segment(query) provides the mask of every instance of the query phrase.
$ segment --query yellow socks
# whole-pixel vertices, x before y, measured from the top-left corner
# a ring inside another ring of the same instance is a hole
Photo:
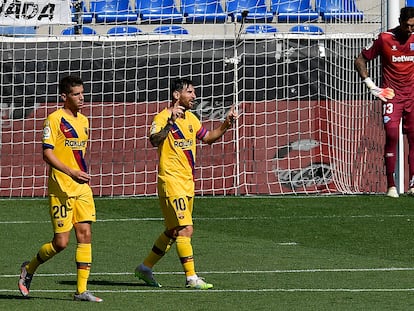
[[[78,243],[76,251],[77,278],[77,293],[82,293],[87,290],[87,282],[90,274],[90,270],[92,259],[92,249],[91,244],[86,244]],[[29,274],[33,274],[40,265],[50,259],[58,253],[53,246],[54,245],[50,242],[43,245],[39,250],[37,254],[30,262],[26,267],[26,269]]]
[[[163,232],[158,238],[155,242],[151,251],[148,256],[147,256],[143,262],[144,265],[150,268],[151,268],[168,252],[175,240],[169,237]]]
[[[51,242],[44,244],[39,250],[37,254],[30,262],[26,267],[27,272],[30,274],[34,274],[34,273],[39,266],[41,264],[45,262],[50,259],[58,253],[54,248],[52,242]]]
[[[176,240],[176,245],[177,253],[179,257],[185,273],[187,278],[188,277],[196,275],[193,254],[193,249],[191,243],[191,238],[188,237],[178,236]]]
[[[78,294],[82,293],[87,290],[87,282],[90,274],[90,270],[92,259],[92,249],[91,244],[87,244],[77,243],[76,255],[77,275],[77,292]]]
[[[194,276],[196,275],[194,262],[193,255],[193,249],[191,243],[191,238],[187,237],[179,236],[175,239],[170,238],[163,232],[158,238],[155,242],[152,249],[150,253],[143,262],[144,265],[152,269],[152,268],[168,251],[173,243],[176,242],[177,253],[179,257],[183,267],[185,273],[187,277]]]

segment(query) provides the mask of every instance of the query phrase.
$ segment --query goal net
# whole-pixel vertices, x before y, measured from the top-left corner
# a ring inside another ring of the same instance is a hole
[[[193,80],[198,98],[194,111],[208,130],[217,127],[231,106],[236,106],[240,116],[232,129],[213,145],[198,144],[195,178],[197,195],[247,195],[357,193],[385,192],[383,160],[383,136],[380,103],[372,98],[363,85],[354,68],[353,62],[361,49],[369,43],[382,26],[381,14],[384,4],[380,1],[372,1],[368,4],[356,1],[364,13],[364,21],[340,20],[304,23],[322,28],[322,33],[297,33],[290,29],[300,23],[259,23],[227,20],[223,23],[195,23],[185,22],[170,24],[134,22],[123,23],[123,27],[133,25],[141,29],[140,33],[111,36],[106,32],[117,23],[93,23],[81,27],[94,27],[96,35],[61,35],[65,25],[43,25],[36,28],[36,33],[29,36],[0,35],[1,72],[0,79],[1,120],[0,125],[0,197],[23,197],[46,196],[48,168],[42,160],[42,124],[47,115],[61,106],[57,87],[59,79],[68,74],[79,75],[84,81],[87,106],[81,111],[89,117],[91,127],[87,158],[93,191],[96,196],[156,196],[157,172],[157,152],[148,141],[148,131],[154,115],[169,105],[169,83],[175,77],[188,77]],[[153,30],[160,26],[180,26],[187,31],[161,35]],[[247,27],[265,25],[277,28],[276,32],[249,32]],[[374,61],[369,64],[373,80],[379,80],[378,63]]]

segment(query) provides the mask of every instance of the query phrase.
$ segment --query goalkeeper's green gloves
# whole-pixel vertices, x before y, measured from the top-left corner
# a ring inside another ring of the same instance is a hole
[[[367,77],[364,81],[366,85],[369,89],[371,93],[372,94],[376,97],[380,99],[385,102],[387,102],[388,99],[390,99],[394,98],[395,94],[393,89],[389,88],[380,88],[377,86],[375,84],[371,79],[372,78]]]

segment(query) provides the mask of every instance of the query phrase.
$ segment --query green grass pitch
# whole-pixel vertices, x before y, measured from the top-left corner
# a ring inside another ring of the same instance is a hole
[[[0,310],[173,310],[238,310],[414,310],[414,198],[403,196],[397,200],[377,195],[356,196],[264,197],[226,197],[196,198],[194,216],[195,232],[192,240],[198,274],[214,285],[213,290],[203,291],[188,290],[184,287],[185,281],[174,247],[155,268],[155,277],[164,286],[160,289],[148,287],[134,277],[133,270],[147,254],[163,226],[157,198],[96,198],[98,222],[93,225],[93,264],[88,289],[105,300],[101,304],[74,302],[72,298],[76,283],[74,256],[76,241],[73,234],[68,249],[40,267],[32,282],[30,299],[20,297],[17,286],[20,263],[33,257],[41,245],[52,238],[46,199],[0,199],[0,240],[1,250],[0,273]]]

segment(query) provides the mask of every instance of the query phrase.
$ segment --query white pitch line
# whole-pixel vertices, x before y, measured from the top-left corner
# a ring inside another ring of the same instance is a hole
[[[209,271],[199,272],[199,274],[277,274],[300,273],[340,273],[345,272],[349,273],[370,272],[387,272],[410,271],[414,271],[413,267],[386,267],[382,268],[359,268],[317,269],[298,269],[276,270],[245,270],[223,271]],[[133,275],[133,272],[92,272],[90,276],[116,276]],[[76,273],[64,273],[60,274],[48,273],[50,274],[42,273],[38,273],[35,277],[53,277],[76,276]],[[154,275],[180,275],[184,273],[180,271],[171,271],[169,272],[155,272]],[[18,274],[7,274],[3,275],[0,275],[0,278],[15,278],[19,276]]]
[[[238,221],[253,220],[285,219],[340,219],[351,218],[349,219],[362,218],[414,218],[414,215],[394,214],[396,215],[341,215],[319,216],[285,216],[263,217],[208,217],[210,218],[202,217],[194,217],[193,219],[197,221],[221,221],[234,220]],[[128,222],[151,221],[163,221],[163,218],[154,217],[152,218],[132,218],[110,219],[98,219],[96,223],[113,222]],[[12,220],[8,221],[0,221],[0,224],[37,224],[50,223],[50,220],[27,221],[23,220]]]
[[[273,217],[228,217],[216,218],[212,217],[212,218],[195,217],[194,220],[212,220],[216,221],[237,220],[258,220],[273,219]],[[122,219],[123,218],[119,219],[99,219],[98,218],[97,223],[103,222],[101,223],[108,222],[123,222],[156,221],[162,221],[165,219],[161,218],[126,218]],[[28,221],[20,220],[17,220],[13,221],[0,221],[0,224],[35,224],[50,223],[50,220]]]
[[[129,289],[123,290],[104,290],[94,289],[93,293],[155,293],[159,294],[164,292],[167,293],[187,293],[191,292],[196,293],[225,293],[230,292],[253,293],[276,292],[413,292],[414,288],[278,288],[256,289],[211,289],[202,291],[198,290],[184,289],[151,289],[145,290],[141,289],[133,290]],[[73,290],[31,290],[30,293],[73,293]],[[0,292],[18,292],[18,290],[0,289]]]

